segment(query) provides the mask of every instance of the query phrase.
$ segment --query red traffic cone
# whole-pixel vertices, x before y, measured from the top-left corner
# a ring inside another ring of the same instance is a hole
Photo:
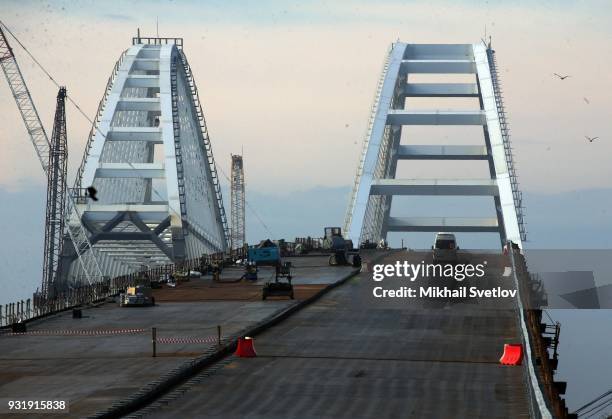
[[[523,348],[522,344],[504,344],[504,351],[502,356],[500,359],[500,363],[504,365],[521,365],[523,357]]]
[[[242,337],[238,339],[237,347],[235,355],[239,357],[257,357],[253,343],[253,338],[249,337]]]

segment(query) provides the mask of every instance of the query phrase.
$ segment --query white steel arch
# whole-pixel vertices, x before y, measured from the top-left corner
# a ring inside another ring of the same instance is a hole
[[[497,74],[494,52],[489,44],[409,44],[398,42],[393,44],[386,58],[376,93],[372,114],[363,148],[345,221],[345,235],[357,245],[366,241],[377,242],[393,231],[414,232],[452,231],[461,232],[499,232],[502,244],[509,240],[521,246],[526,236],[523,222],[522,199],[513,165],[513,158],[501,91]],[[497,218],[421,217],[391,217],[390,212],[392,198],[397,195],[491,196],[495,204]],[[485,179],[399,179],[395,177],[398,160],[486,160],[489,164],[490,177]],[[407,125],[474,125],[483,127],[483,144],[478,146],[453,144],[445,145],[415,144],[401,144],[402,127]],[[478,97],[480,109],[471,111],[405,110],[405,102],[412,97]],[[409,80],[410,74],[475,74],[474,83],[414,83]]]
[[[78,212],[72,214],[72,222],[76,223],[79,214],[88,231],[90,242],[100,258],[104,275],[110,277],[161,264],[174,263],[227,249],[228,232],[224,209],[210,141],[193,76],[182,49],[182,38],[134,38],[133,46],[124,53],[116,66],[102,101],[77,178],[77,188],[96,187],[98,200],[79,199]],[[67,251],[65,273],[69,279],[78,278],[79,268]]]

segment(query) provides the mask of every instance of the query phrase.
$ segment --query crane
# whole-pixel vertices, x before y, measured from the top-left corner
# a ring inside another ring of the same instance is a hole
[[[59,159],[52,158],[52,145],[43,126],[14,54],[3,29],[12,35],[9,29],[0,20],[0,65],[4,73],[42,167],[50,182],[58,168],[49,165],[57,165]],[[51,201],[47,202],[47,217],[51,215],[52,219],[47,218],[46,225],[48,226],[50,222],[56,223],[59,218],[63,221],[56,227],[66,229],[71,243],[78,258],[80,266],[88,283],[91,284],[103,278],[101,269],[83,224],[75,201],[80,191],[68,188],[65,176],[60,179],[58,175],[55,178],[62,193],[53,194]],[[45,260],[44,275],[55,275],[54,271],[49,273],[48,261],[59,259],[59,246],[45,246]],[[48,289],[47,276],[43,280],[43,290]],[[71,223],[70,216],[75,215]],[[65,235],[60,230],[60,236]],[[52,268],[57,269],[57,263]],[[55,254],[46,254],[51,251]],[[63,97],[66,97],[64,89]],[[62,237],[57,240],[61,241]]]
[[[66,87],[60,87],[58,94],[53,129],[50,146],[47,185],[47,198],[45,234],[42,291],[43,296],[51,297],[56,295],[59,282],[59,266],[62,249],[65,221],[63,211],[65,207],[66,192],[65,188],[67,173],[67,159],[68,155],[65,105],[66,93]]]

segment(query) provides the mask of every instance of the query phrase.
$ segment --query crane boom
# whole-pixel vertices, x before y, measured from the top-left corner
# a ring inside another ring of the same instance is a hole
[[[12,93],[17,105],[35,150],[46,174],[48,170],[50,147],[50,143],[24,79],[1,25],[0,26],[0,62]]]
[[[13,52],[0,22],[0,63],[29,135],[45,174],[49,177],[50,151],[51,147],[49,139],[42,123]],[[67,191],[65,208],[56,208],[56,213],[64,220],[70,240],[73,245],[84,275],[89,284],[102,279],[103,275],[95,253],[81,220],[81,216],[75,203],[74,194],[79,192],[68,188],[65,177],[61,183],[62,190]],[[71,222],[72,214],[76,215]],[[43,283],[43,289],[48,285]],[[44,255],[46,260],[49,255]]]

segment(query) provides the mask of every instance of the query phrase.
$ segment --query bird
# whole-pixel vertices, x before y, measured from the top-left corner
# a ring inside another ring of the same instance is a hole
[[[600,137],[593,137],[585,136],[585,140],[586,139],[591,143],[595,141],[595,140],[599,138]]]
[[[98,201],[98,198],[96,197],[97,193],[97,189],[92,186],[91,186],[87,188],[87,196],[91,198],[92,200],[97,201]]]
[[[552,73],[556,76],[561,80],[565,80],[567,78],[572,76],[568,75],[563,76],[557,73]]]

